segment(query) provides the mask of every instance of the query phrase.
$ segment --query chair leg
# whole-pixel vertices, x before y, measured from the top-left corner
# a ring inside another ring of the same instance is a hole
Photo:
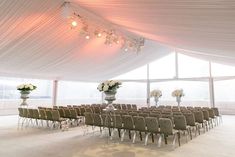
[[[121,131],[122,130],[118,129],[118,135],[120,139],[121,137]]]
[[[121,141],[125,140],[124,139],[125,134],[126,130],[124,130],[121,137]]]
[[[152,141],[153,144],[154,142],[154,135],[155,134],[151,133]]]
[[[192,139],[192,131],[190,126],[189,131],[191,141]]]
[[[165,134],[164,136],[165,144],[168,144],[167,140],[167,136]]]
[[[180,133],[179,132],[177,133],[178,137],[178,141],[179,147],[181,145],[180,138]]]
[[[135,143],[136,136],[136,132],[135,130],[133,137],[133,142],[131,143]]]
[[[159,147],[161,146],[162,136],[164,135],[160,134],[159,133],[158,146]]]
[[[145,141],[144,145],[147,145],[148,141],[148,137],[150,133],[147,133],[145,137]]]
[[[140,139],[142,142],[142,134],[143,133],[139,132]]]
[[[177,135],[176,134],[172,135],[174,136],[173,139],[173,143],[172,141],[173,149],[175,147],[175,143]]]
[[[113,128],[111,132],[110,140],[112,140],[114,133],[115,129]]]
[[[131,139],[131,131],[129,129],[129,139]]]

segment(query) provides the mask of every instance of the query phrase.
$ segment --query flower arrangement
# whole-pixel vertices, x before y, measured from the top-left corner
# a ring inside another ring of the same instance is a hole
[[[173,97],[183,97],[184,96],[183,89],[177,89],[173,91],[172,94]]]
[[[104,92],[113,91],[120,87],[121,84],[123,84],[119,81],[115,80],[109,80],[105,81],[99,84],[100,85],[96,88],[101,92],[102,90]]]
[[[162,96],[162,94],[161,90],[156,89],[156,90],[151,91],[150,93],[150,97],[157,97],[158,98]]]
[[[36,89],[37,87],[35,85],[29,84],[22,84],[18,86],[17,85],[17,90],[22,91],[32,91]]]

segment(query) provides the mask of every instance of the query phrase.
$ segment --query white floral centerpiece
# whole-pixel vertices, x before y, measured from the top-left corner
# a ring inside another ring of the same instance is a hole
[[[109,110],[114,110],[114,106],[112,104],[113,101],[116,100],[115,95],[117,91],[117,90],[121,85],[122,83],[120,81],[114,80],[109,80],[105,81],[99,84],[97,88],[100,92],[104,92],[105,94],[105,99],[108,103],[108,105],[106,109]]]
[[[99,87],[98,85],[97,89],[102,92],[103,90],[103,92],[116,91],[117,89],[118,88],[119,88],[122,83],[120,81],[114,80],[109,80],[105,81],[99,84]]]
[[[180,106],[181,98],[181,97],[185,96],[184,91],[183,93],[183,89],[177,89],[173,91],[172,94],[173,97],[176,97],[176,100],[178,104],[178,106]]]
[[[31,91],[35,90],[37,87],[35,85],[29,84],[22,84],[17,86],[17,90],[19,90],[21,94],[21,99],[23,99],[23,103],[22,101],[21,106],[27,106],[26,100],[30,97],[27,96],[29,95]]]
[[[150,93],[150,97],[154,97],[155,103],[156,107],[157,105],[157,104],[159,100],[159,99],[162,95],[162,94],[161,90],[155,89],[156,90],[152,90]]]
[[[17,86],[17,90],[22,91],[31,91],[36,89],[37,87],[35,85],[29,84],[22,84]]]

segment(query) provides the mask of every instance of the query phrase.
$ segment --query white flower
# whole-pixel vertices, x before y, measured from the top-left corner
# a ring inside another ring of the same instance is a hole
[[[30,90],[33,90],[34,89],[33,85],[29,85]]]
[[[103,85],[101,84],[103,83],[99,84],[98,89],[100,91],[102,91]]]
[[[24,91],[22,90],[26,91],[30,91],[31,89],[31,91],[37,88],[35,87],[37,86],[35,86],[31,84],[22,84],[17,86],[17,90],[21,90]]]
[[[173,91],[172,94],[173,97],[180,97],[184,96],[183,89],[177,89]]]
[[[112,80],[109,82],[109,86],[111,86],[111,87],[115,85],[116,83],[117,82]]]
[[[158,97],[158,98],[162,96],[162,92],[159,90],[153,90],[152,92],[151,90],[150,97]]]
[[[103,90],[104,91],[108,91],[109,87],[108,85],[104,85]]]
[[[106,80],[108,81],[104,81],[104,82],[99,84],[97,88],[99,91],[104,91],[107,92],[105,91],[115,90],[121,86],[119,85],[123,84],[119,81],[115,80]]]

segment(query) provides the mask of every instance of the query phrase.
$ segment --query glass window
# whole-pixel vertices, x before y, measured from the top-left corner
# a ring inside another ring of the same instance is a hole
[[[128,79],[129,81],[129,79],[133,80],[142,79],[147,79],[147,65],[145,65],[136,69],[126,73],[113,78],[111,79],[118,80],[123,80]]]
[[[212,76],[235,76],[235,66],[232,66],[226,65],[215,63],[211,63]]]
[[[208,77],[209,75],[209,63],[210,62],[206,61],[191,57],[178,53],[178,67],[179,77],[183,78],[200,77]]]
[[[101,91],[100,93],[97,89],[99,83],[80,82],[64,81],[59,81],[58,84],[58,99],[57,104],[60,105],[79,105],[83,103],[87,104],[94,103],[101,103],[102,99]]]
[[[171,95],[174,90],[177,89],[183,89],[184,91],[185,96],[183,97],[182,98],[182,103],[180,104],[184,105],[189,106],[187,105],[196,106],[208,106],[209,104],[209,87],[208,82],[194,81],[169,81],[165,82],[156,82],[149,84],[151,85],[150,87],[151,91],[155,89],[160,89],[162,92],[162,96],[159,100],[159,104],[168,105],[176,105],[176,98]],[[153,106],[154,102],[153,98],[151,98],[151,99],[151,103]]]
[[[175,53],[172,53],[164,57],[154,61],[149,64],[149,78],[152,79],[158,79],[169,78],[173,78],[175,75]]]
[[[129,103],[141,105],[146,105],[147,94],[146,87],[146,83],[130,82],[123,82],[122,86],[119,88],[118,88],[116,96],[116,101],[113,102],[115,103]]]
[[[21,92],[16,89],[17,86],[23,83],[31,83],[37,86],[37,89],[31,92],[29,96],[30,97],[27,101],[29,107],[44,106],[51,106],[52,104],[52,81],[35,79],[12,78],[2,77],[0,77],[0,115],[9,114],[16,114],[18,113],[17,109],[21,103],[22,101],[20,98],[20,93]]]
[[[215,106],[219,108],[220,112],[223,114],[234,114],[235,108],[235,89],[235,79],[231,80],[227,80],[217,81],[214,82],[214,88],[215,102]]]

